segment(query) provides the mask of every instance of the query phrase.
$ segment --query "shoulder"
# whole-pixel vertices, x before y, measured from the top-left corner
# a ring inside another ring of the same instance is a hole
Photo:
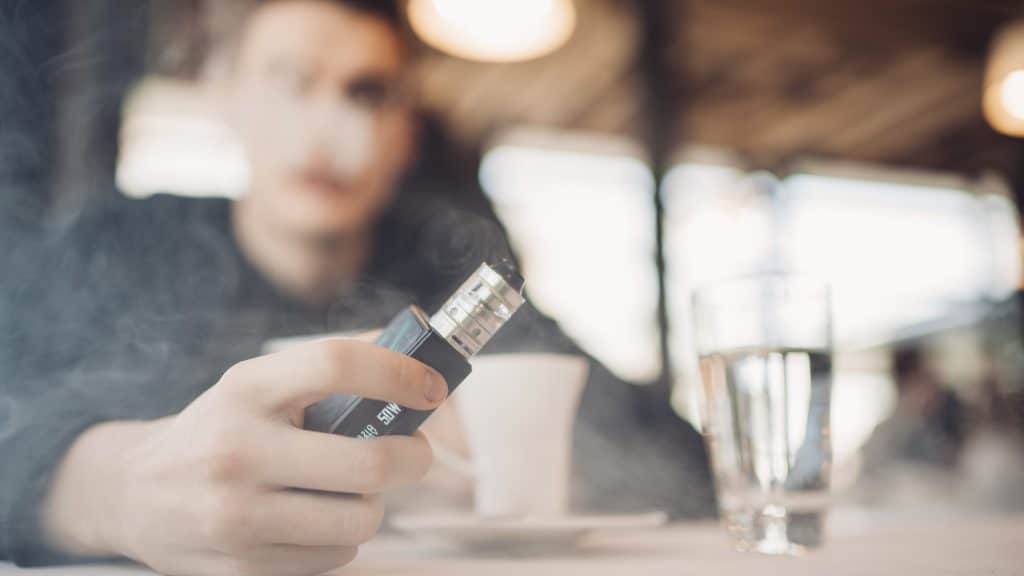
[[[173,235],[183,229],[183,225],[203,222],[213,225],[228,211],[229,200],[219,198],[192,198],[161,194],[143,199],[132,199],[120,195],[100,202],[86,210],[70,230],[71,235],[98,236],[98,237],[137,234],[148,237],[156,235]]]
[[[228,200],[188,198],[169,195],[158,195],[143,199],[134,199],[121,196],[110,198],[91,206],[55,240],[54,247],[58,250],[88,260],[93,256],[115,256],[129,259],[159,257],[163,251],[178,251],[193,241],[197,227],[222,231],[227,225]]]
[[[161,277],[181,267],[180,263],[195,261],[206,250],[205,244],[212,237],[217,244],[230,242],[227,229],[229,200],[186,198],[160,194],[143,200],[123,197],[110,198],[89,207],[75,222],[49,241],[40,259],[51,272],[68,281],[107,285],[115,278],[122,282],[137,281],[157,275]]]

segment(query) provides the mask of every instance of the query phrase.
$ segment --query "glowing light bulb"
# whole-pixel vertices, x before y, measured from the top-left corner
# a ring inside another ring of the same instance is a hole
[[[1015,70],[1006,76],[1001,84],[1000,91],[1003,106],[1010,115],[1019,120],[1024,120],[1024,70]]]
[[[515,25],[525,23],[535,23],[539,20],[549,16],[554,6],[554,0],[521,0],[512,2],[508,1],[466,0],[432,0],[436,11],[445,20],[455,25],[462,26],[491,21],[499,21]]]
[[[575,26],[575,10],[572,0],[411,0],[408,6],[409,18],[414,30],[425,42],[453,55],[474,60],[504,62],[532,59],[552,52],[568,40]]]

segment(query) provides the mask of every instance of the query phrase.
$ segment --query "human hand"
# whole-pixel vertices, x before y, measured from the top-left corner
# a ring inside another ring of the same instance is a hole
[[[395,402],[414,409],[434,409],[448,394],[441,375],[415,360],[365,342],[335,339],[306,344],[238,364],[227,371],[219,382],[177,415],[153,422],[103,424],[84,433],[59,468],[44,517],[53,540],[67,551],[84,555],[116,554],[130,557],[166,574],[273,576],[319,574],[352,561],[358,547],[377,533],[382,517],[381,492],[420,480],[431,464],[431,450],[423,436],[356,439],[301,430],[304,408],[332,394],[348,394]]]

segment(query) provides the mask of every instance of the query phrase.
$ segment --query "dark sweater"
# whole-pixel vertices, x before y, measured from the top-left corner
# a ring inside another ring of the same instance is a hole
[[[268,339],[377,328],[410,302],[432,310],[487,253],[472,246],[502,244],[500,231],[476,214],[437,207],[386,216],[371,266],[355,288],[321,309],[303,306],[279,294],[240,254],[229,228],[230,201],[159,196],[144,201],[119,198],[89,212],[62,237],[38,249],[24,249],[0,283],[0,558],[27,565],[65,561],[42,546],[37,515],[54,469],[71,442],[87,427],[106,420],[153,419],[179,412],[220,377],[231,364],[259,355]],[[701,438],[662,402],[645,399],[646,390],[618,382],[596,363],[583,402],[575,443],[577,471],[582,480],[575,505],[587,511],[664,508],[681,517],[713,514],[714,504]],[[578,353],[552,322],[526,308],[487,351],[538,350]]]

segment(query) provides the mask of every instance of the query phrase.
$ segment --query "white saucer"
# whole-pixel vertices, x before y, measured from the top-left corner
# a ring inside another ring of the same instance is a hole
[[[582,515],[558,517],[482,517],[469,513],[461,514],[399,515],[391,519],[392,526],[398,530],[414,536],[443,541],[464,547],[483,549],[533,549],[559,548],[577,543],[583,536],[596,531],[649,529],[664,525],[667,521],[667,516],[663,511],[629,515]]]

